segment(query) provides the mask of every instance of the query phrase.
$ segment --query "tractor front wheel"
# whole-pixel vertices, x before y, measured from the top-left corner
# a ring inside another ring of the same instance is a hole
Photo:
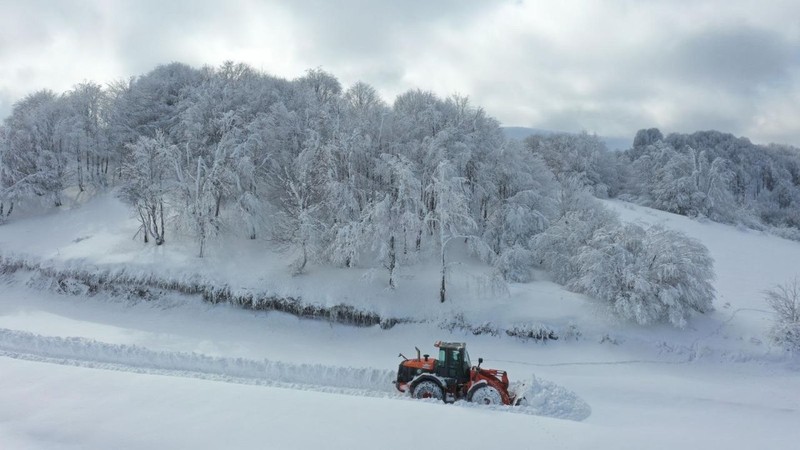
[[[478,388],[471,392],[468,400],[475,403],[489,405],[503,405],[502,397],[498,390],[491,386],[485,385]]]
[[[412,396],[417,399],[430,398],[441,400],[443,399],[443,392],[441,388],[438,384],[433,381],[427,380],[420,382],[413,387],[412,392]]]

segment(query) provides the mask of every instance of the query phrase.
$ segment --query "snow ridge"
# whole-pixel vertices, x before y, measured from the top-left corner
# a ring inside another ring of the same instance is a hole
[[[29,360],[51,362],[86,367],[159,374],[174,374],[206,379],[218,379],[281,387],[313,386],[331,388],[391,393],[394,388],[391,382],[396,377],[393,371],[364,368],[338,367],[315,364],[293,364],[276,361],[239,358],[216,357],[195,353],[157,351],[137,346],[110,344],[78,337],[50,337],[22,331],[0,329],[0,351],[6,356]]]

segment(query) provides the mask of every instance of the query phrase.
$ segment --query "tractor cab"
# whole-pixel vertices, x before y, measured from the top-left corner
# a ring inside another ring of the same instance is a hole
[[[458,343],[438,341],[433,345],[439,349],[439,356],[437,361],[435,374],[458,385],[464,384],[470,380],[470,372],[471,364],[465,343]]]

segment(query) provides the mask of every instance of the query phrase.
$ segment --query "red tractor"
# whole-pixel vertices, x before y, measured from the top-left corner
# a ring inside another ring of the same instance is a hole
[[[400,363],[395,387],[401,392],[409,392],[415,398],[434,398],[449,402],[462,399],[472,402],[494,405],[515,405],[517,399],[509,391],[509,380],[506,372],[502,370],[480,368],[483,358],[478,358],[478,366],[471,366],[465,343],[438,342],[434,344],[439,350],[439,359],[433,359],[427,354],[420,356],[420,350],[416,347],[417,359],[409,359],[400,354],[404,360]]]

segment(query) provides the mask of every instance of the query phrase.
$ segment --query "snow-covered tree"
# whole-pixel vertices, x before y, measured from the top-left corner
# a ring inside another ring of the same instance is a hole
[[[305,142],[298,156],[285,165],[273,160],[270,174],[271,194],[271,202],[276,209],[271,239],[282,248],[296,250],[301,254],[290,264],[294,274],[300,274],[304,272],[309,261],[320,257],[324,245],[321,239],[325,230],[325,224],[320,218],[324,206],[322,202],[324,195],[323,188],[325,184],[323,180],[325,169],[317,163],[324,150],[319,135],[314,134]]]
[[[601,198],[609,195],[610,184],[615,186],[618,182],[615,177],[615,158],[610,155],[604,143],[596,136],[584,132],[579,134],[557,133],[546,135],[535,135],[527,138],[525,142],[528,149],[541,157],[559,180],[570,178],[582,180],[583,184],[592,188],[594,194]]]
[[[388,192],[383,193],[364,210],[363,225],[366,234],[372,241],[372,248],[376,251],[378,259],[388,271],[388,286],[393,289],[396,285],[395,274],[400,262],[408,261],[410,252],[415,252],[414,240],[423,227],[419,212],[423,210],[421,184],[414,173],[412,163],[402,156],[383,154],[381,160],[383,174]]]
[[[232,168],[234,173],[233,200],[235,207],[236,222],[242,223],[249,238],[254,241],[261,233],[265,227],[269,210],[263,191],[267,188],[263,176],[270,157],[267,148],[261,139],[262,123],[263,117],[260,117],[247,125],[244,141],[235,146],[232,156]]]
[[[80,192],[84,191],[88,184],[98,187],[105,187],[108,183],[108,174],[110,161],[112,157],[106,138],[107,134],[105,118],[108,101],[107,95],[100,85],[90,82],[85,82],[75,86],[65,97],[68,118],[65,121],[62,133],[66,133],[74,164],[74,178]]]
[[[651,128],[649,129],[642,129],[637,132],[634,138],[633,145],[634,148],[639,148],[654,144],[659,141],[663,141],[664,137],[660,130],[657,128]]]
[[[122,165],[121,172],[124,182],[119,190],[120,198],[135,209],[140,225],[140,230],[146,244],[152,236],[157,246],[165,243],[165,228],[166,222],[165,199],[170,190],[173,177],[171,169],[171,159],[177,152],[175,146],[168,143],[165,136],[161,133],[156,133],[156,138],[150,138],[143,136],[133,144],[129,144],[130,150],[130,158]]]
[[[11,115],[5,122],[2,191],[3,198],[11,205],[19,200],[39,197],[47,199],[52,205],[60,206],[62,202],[61,194],[68,181],[68,155],[66,145],[66,135],[62,132],[65,115],[63,105],[58,97],[50,91],[44,90],[30,95],[14,105]]]
[[[482,226],[482,238],[491,249],[495,259],[486,261],[494,264],[509,281],[530,281],[531,268],[537,263],[530,249],[530,239],[547,228],[555,215],[556,207],[555,197],[558,187],[542,159],[513,141],[493,151],[490,159],[492,163],[484,165],[485,178],[478,182],[484,187],[480,207],[479,222]]]
[[[182,200],[183,208],[178,210],[184,224],[188,224],[200,241],[201,253],[206,239],[218,233],[226,226],[243,223],[246,235],[254,239],[266,209],[257,194],[269,155],[263,145],[264,112],[275,98],[266,95],[265,89],[273,85],[271,79],[265,78],[246,65],[227,62],[217,69],[208,67],[203,69],[199,82],[186,88],[179,106],[180,122],[175,125],[174,134],[181,140],[179,157],[175,158]],[[227,209],[235,210],[234,216],[245,220],[231,221],[225,214]]]
[[[332,101],[342,93],[342,87],[338,80],[332,75],[319,68],[307,70],[305,76],[299,79],[300,83],[308,87],[313,93],[317,101],[321,104],[325,104]]]
[[[549,271],[557,283],[566,284],[580,276],[580,264],[578,260],[581,251],[590,241],[599,229],[617,224],[619,219],[610,211],[602,206],[589,192],[580,178],[570,178],[563,181],[557,195],[556,213],[549,226],[542,232],[532,237],[530,244],[538,264]]]
[[[186,98],[195,86],[201,82],[202,72],[187,65],[178,62],[165,65],[161,65],[144,75],[112,84],[109,90],[110,102],[107,118],[111,138],[110,145],[121,150],[127,144],[134,142],[141,136],[154,138],[157,131],[161,131],[172,141],[178,141],[180,132],[177,128],[181,121],[180,111],[185,105]]]
[[[438,243],[441,266],[440,302],[446,302],[446,282],[449,266],[446,258],[448,245],[451,241],[459,239],[466,241],[479,239],[473,233],[476,229],[476,225],[469,212],[468,201],[465,190],[466,180],[455,175],[453,166],[448,161],[444,160],[439,163],[433,174],[431,182],[426,188],[433,206],[425,218],[425,221],[431,229],[435,229],[438,237]]]
[[[770,336],[773,341],[779,345],[792,352],[800,352],[800,279],[796,278],[788,282],[777,286],[771,289],[766,292],[766,302],[774,312],[776,317],[772,328],[770,331]]]
[[[359,81],[352,85],[344,94],[344,99],[350,109],[359,120],[361,127],[366,127],[370,119],[377,118],[381,116],[373,114],[376,110],[382,111],[385,107],[385,103],[382,101],[375,88],[366,83]]]

